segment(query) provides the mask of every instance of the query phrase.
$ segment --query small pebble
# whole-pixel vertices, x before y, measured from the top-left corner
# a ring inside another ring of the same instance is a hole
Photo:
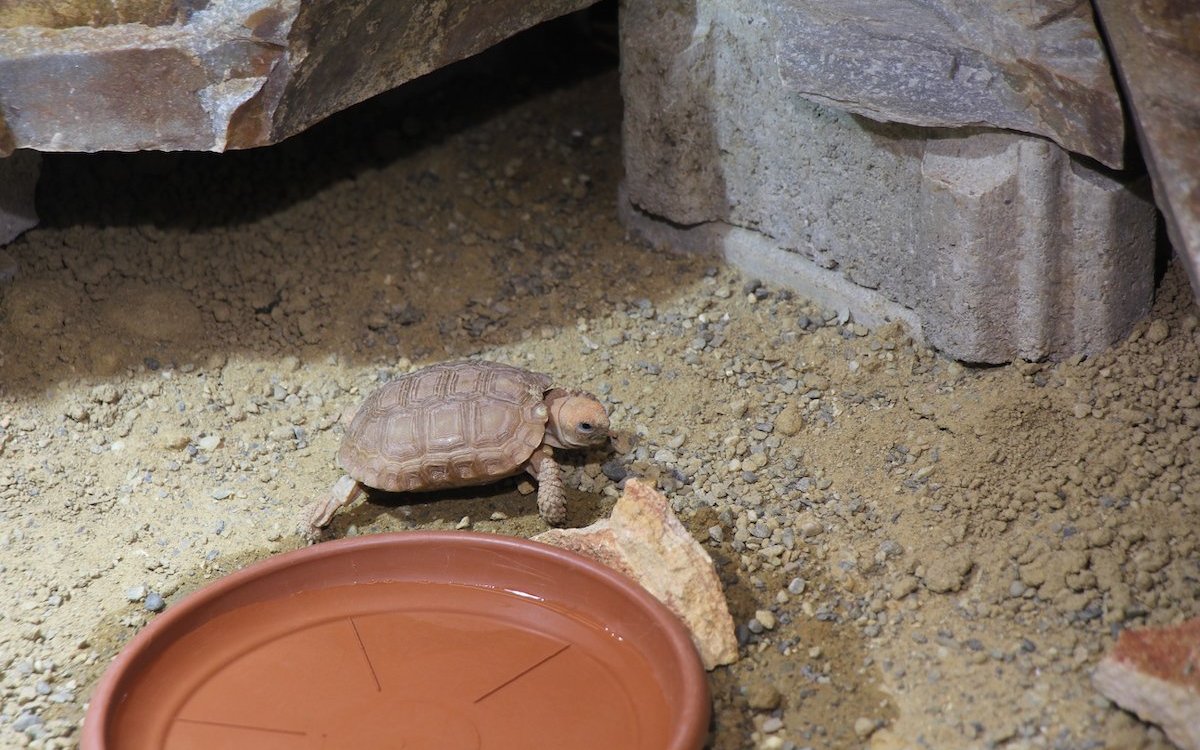
[[[864,717],[859,717],[854,722],[853,728],[856,735],[861,739],[865,740],[875,733],[879,727],[878,721]]]
[[[773,613],[768,610],[761,609],[756,611],[754,619],[758,621],[767,630],[773,630],[777,623],[776,618]]]
[[[614,482],[619,482],[626,478],[628,471],[624,464],[618,459],[612,459],[605,462],[601,465],[601,471],[608,479]]]
[[[147,595],[143,606],[146,610],[152,612],[161,612],[165,607],[165,601],[159,593],[155,592],[151,592]]]
[[[220,446],[222,442],[222,437],[215,435],[208,435],[198,441],[198,445],[202,450],[211,451]]]
[[[782,697],[780,691],[772,684],[762,682],[753,684],[746,689],[746,696],[749,707],[756,711],[772,711],[779,707]]]
[[[786,406],[776,417],[774,423],[774,430],[786,436],[791,436],[800,432],[804,426],[804,421],[803,414],[795,404]]]
[[[1158,344],[1164,341],[1168,338],[1170,333],[1168,324],[1163,320],[1159,319],[1153,321],[1148,328],[1146,334],[1146,338],[1152,343]]]

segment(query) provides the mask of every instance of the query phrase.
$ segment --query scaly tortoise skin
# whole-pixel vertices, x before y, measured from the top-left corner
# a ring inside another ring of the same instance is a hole
[[[334,484],[328,497],[314,506],[307,522],[310,535],[327,524],[337,509],[351,502],[366,487],[392,492],[416,492],[483,484],[524,472],[538,479],[538,511],[549,524],[561,524],[566,515],[558,464],[553,457],[553,448],[585,448],[601,444],[608,438],[608,417],[602,405],[592,395],[553,387],[549,376],[494,362],[465,361],[437,364],[403,375],[372,392],[356,412],[341,445],[337,460],[348,473]]]

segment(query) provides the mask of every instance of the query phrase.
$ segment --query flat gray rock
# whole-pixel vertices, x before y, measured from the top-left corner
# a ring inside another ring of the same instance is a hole
[[[1193,291],[1200,302],[1200,123],[1200,7],[1192,0],[1095,0],[1099,17],[1108,35],[1117,68],[1128,97],[1142,149],[1150,171],[1159,208],[1164,213],[1171,242],[1189,272]]]
[[[1124,167],[1125,129],[1120,100],[1089,4],[1075,0],[1044,0],[1033,4],[983,0],[768,0],[764,17],[771,20],[782,84],[811,101],[878,120],[924,126],[990,126],[1046,136],[1070,151],[1086,155],[1114,168]]]

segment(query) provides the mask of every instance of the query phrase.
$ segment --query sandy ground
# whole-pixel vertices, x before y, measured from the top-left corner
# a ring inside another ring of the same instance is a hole
[[[90,686],[136,630],[207,580],[303,543],[294,531],[306,506],[336,479],[340,418],[380,382],[423,363],[474,355],[528,366],[603,397],[617,425],[641,438],[628,455],[582,455],[569,466],[570,526],[602,517],[630,472],[654,479],[718,563],[743,645],[741,662],[711,674],[715,703],[712,748],[1162,748],[1163,735],[1110,705],[1090,687],[1089,673],[1121,627],[1171,623],[1200,613],[1200,396],[1197,316],[1181,273],[1169,269],[1151,318],[1108,354],[1064,363],[967,369],[912,342],[898,326],[873,331],[704,259],[665,257],[630,242],[615,218],[621,110],[615,70],[576,62],[534,67],[512,46],[449,78],[374,100],[276,148],[226,155],[68,155],[47,157],[40,196],[44,224],[8,248],[21,270],[0,296],[0,746],[74,747]],[[544,529],[533,504],[510,484],[418,500],[378,496],[338,514],[329,536],[457,526],[527,536]]]

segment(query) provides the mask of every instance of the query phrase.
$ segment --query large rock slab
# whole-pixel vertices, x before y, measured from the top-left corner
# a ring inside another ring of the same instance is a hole
[[[990,126],[1046,136],[1072,152],[1084,154],[1116,169],[1123,165],[1125,142],[1124,116],[1105,50],[1097,31],[1089,4],[1075,0],[1040,0],[1034,3],[982,0],[768,0],[762,16],[771,20],[782,84],[814,102],[883,121],[935,127],[956,126]]]
[[[625,185],[623,216],[633,231],[658,245],[719,253],[755,277],[774,279],[870,325],[899,319],[930,344],[961,360],[993,363],[1099,353],[1121,337],[1147,312],[1152,297],[1155,213],[1142,173],[1116,174],[1044,137],[993,128],[932,128],[881,122],[816,103],[782,84],[776,25],[763,22],[770,0],[700,0],[670,3],[628,0],[622,17]]]
[[[732,663],[737,660],[737,645],[733,621],[711,559],[700,544],[690,535],[672,512],[666,497],[651,486],[637,479],[630,479],[610,516],[582,529],[554,529],[535,536],[534,540],[560,547],[588,556],[634,579],[675,613],[689,628],[706,669]]]
[[[1188,270],[1194,293],[1200,302],[1200,111],[1200,6],[1192,0],[1094,0],[1131,107],[1143,154],[1146,159],[1173,246]]]
[[[1100,692],[1123,708],[1135,713],[1144,720],[1161,725],[1168,737],[1182,750],[1200,750],[1200,616],[1173,627],[1131,629],[1122,631],[1115,646],[1104,658],[1093,673],[1093,683]]]
[[[222,150],[275,143],[350,105],[480,51],[539,22],[589,5],[586,0],[211,0],[119,0],[115,2],[0,5],[0,154],[21,147],[45,151],[151,150]]]

